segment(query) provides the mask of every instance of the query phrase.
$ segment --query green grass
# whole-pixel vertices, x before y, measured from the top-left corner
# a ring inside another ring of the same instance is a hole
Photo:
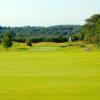
[[[23,44],[16,44],[8,51],[1,51],[4,50],[1,46],[0,57],[0,100],[100,100],[100,52],[98,51],[92,51],[88,52],[81,48],[75,47],[63,48],[59,47],[66,44],[49,44],[48,46],[47,42],[45,45],[41,43],[42,44],[34,44],[32,48],[25,47]],[[22,46],[22,50],[20,50],[21,48]]]

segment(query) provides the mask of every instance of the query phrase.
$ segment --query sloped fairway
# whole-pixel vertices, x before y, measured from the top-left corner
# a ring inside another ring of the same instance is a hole
[[[24,52],[0,52],[0,100],[100,100],[100,52],[57,52],[59,51],[51,52],[30,52],[26,51]]]

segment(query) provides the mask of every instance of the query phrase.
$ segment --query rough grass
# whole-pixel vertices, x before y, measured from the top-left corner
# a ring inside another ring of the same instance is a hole
[[[63,51],[60,46],[53,47],[56,49],[50,50],[50,46],[49,44],[49,49],[44,52],[40,52],[45,50],[48,45],[43,46],[45,45],[34,44],[34,45],[31,49],[24,51],[26,50],[18,51],[14,49],[17,48],[28,48],[22,45],[20,46],[16,46],[17,44],[15,46],[8,51],[1,51],[0,54],[0,100],[100,100],[100,52],[93,52],[95,51],[88,52],[80,50],[81,51],[76,52],[76,46],[75,48],[75,52],[72,51],[68,52],[68,48],[64,48]]]

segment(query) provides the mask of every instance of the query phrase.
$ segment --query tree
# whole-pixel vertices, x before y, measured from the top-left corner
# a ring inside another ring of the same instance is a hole
[[[32,45],[32,40],[29,38],[27,38],[26,41],[26,45],[31,47]]]
[[[5,49],[6,47],[7,51],[9,47],[10,48],[11,47],[13,43],[12,42],[12,32],[11,31],[7,31],[3,34],[2,43]]]
[[[32,41],[30,37],[31,37],[30,34],[31,33],[25,33],[24,36],[26,41],[25,41],[27,46],[31,46],[30,47],[32,46]]]
[[[99,38],[100,40],[100,14],[96,14],[90,17],[91,18],[86,19],[86,23],[83,27],[84,31],[84,40],[89,42],[92,43],[100,44],[100,43],[97,42],[100,42]]]

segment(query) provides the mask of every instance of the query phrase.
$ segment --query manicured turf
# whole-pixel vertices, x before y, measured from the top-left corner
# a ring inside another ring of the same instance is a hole
[[[29,51],[5,51],[0,52],[0,100],[100,100],[100,52],[87,52],[83,51],[77,52],[68,52],[63,50],[63,51],[58,50],[50,51],[51,49],[49,51],[43,52],[41,50],[36,52],[33,48]]]

